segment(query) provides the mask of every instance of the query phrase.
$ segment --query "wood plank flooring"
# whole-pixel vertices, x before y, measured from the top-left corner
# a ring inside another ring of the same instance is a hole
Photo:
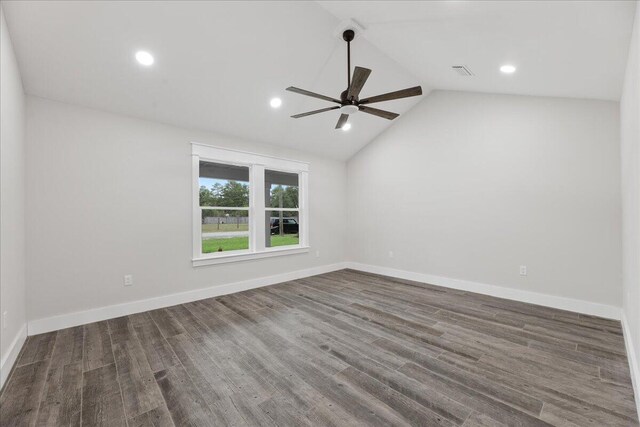
[[[225,425],[236,426],[357,426],[400,425],[441,426],[639,426],[620,322],[396,279],[345,270],[272,286],[29,337],[0,398],[0,423],[3,427],[28,425],[193,426]]]

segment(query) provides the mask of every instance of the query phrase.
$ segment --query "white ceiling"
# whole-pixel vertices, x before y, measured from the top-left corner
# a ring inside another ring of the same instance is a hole
[[[108,2],[2,1],[26,90],[29,94],[186,127],[200,129],[347,159],[394,122],[360,113],[350,118],[354,128],[347,132],[333,130],[339,115],[336,111],[294,120],[289,115],[331,105],[325,102],[283,91],[290,84],[337,98],[346,87],[345,45],[335,33],[341,21],[352,17],[366,28],[364,34],[352,43],[352,64],[373,69],[361,97],[422,84],[426,94],[430,88],[619,100],[635,2],[325,2],[169,2],[153,1]],[[420,101],[421,97],[375,105],[402,114]],[[150,68],[141,67],[132,57],[139,48],[152,52],[157,62]],[[460,77],[449,68],[455,64],[467,64],[476,76]],[[503,76],[496,68],[507,61],[519,66],[515,75]],[[285,101],[279,111],[269,108],[269,100],[276,95]]]
[[[635,1],[388,1],[363,2],[343,1],[319,1],[321,5],[340,19],[353,18],[365,28],[364,36],[375,46],[434,88],[498,93],[619,100],[621,93],[636,4]],[[467,65],[476,76],[463,78],[452,72],[450,66],[460,64]],[[518,71],[512,75],[501,74],[498,70],[501,64],[514,64]]]
[[[289,115],[334,105],[328,102],[287,92],[285,88],[292,85],[337,98],[346,87],[346,43],[333,34],[340,21],[314,2],[170,2],[154,1],[126,2],[39,2],[18,1],[2,3],[21,71],[26,92],[34,95],[191,128],[208,130],[256,141],[276,144],[344,159],[349,157],[390,125],[389,120],[358,113],[351,120],[353,127],[349,132],[334,130],[340,112],[334,111],[293,120]],[[373,69],[361,96],[373,95],[420,84],[418,80],[364,39],[352,42],[353,64]],[[138,49],[148,50],[155,55],[155,64],[149,68],[141,67],[133,58]],[[416,99],[387,102],[385,108],[403,114],[420,100]],[[283,98],[283,106],[278,110],[272,110],[268,103],[274,95]]]

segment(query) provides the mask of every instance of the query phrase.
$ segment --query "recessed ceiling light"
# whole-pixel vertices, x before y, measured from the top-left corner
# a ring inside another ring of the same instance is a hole
[[[347,123],[343,125],[341,129],[344,131],[348,131],[351,127],[351,124],[349,123]]]
[[[153,64],[154,63],[154,59],[152,55],[148,52],[144,51],[138,51],[135,56],[137,61],[141,64],[145,66],[149,66]]]
[[[279,98],[273,98],[270,100],[270,104],[272,108],[279,108],[282,104],[282,100]]]
[[[500,67],[500,71],[503,73],[507,74],[511,74],[515,72],[516,71],[516,67],[512,65],[508,65],[508,64]]]

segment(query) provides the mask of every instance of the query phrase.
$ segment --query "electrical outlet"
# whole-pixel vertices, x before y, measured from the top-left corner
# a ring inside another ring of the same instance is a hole
[[[394,258],[394,253],[393,251],[389,251],[388,254],[389,258]]]
[[[521,265],[520,268],[520,275],[523,276],[527,276],[527,266],[525,265]]]
[[[7,320],[8,312],[6,311],[4,311],[2,317],[3,315],[2,319],[3,329],[6,329],[7,327]]]
[[[133,284],[133,276],[131,275],[125,275],[124,278],[124,286],[132,286]]]
[[[319,258],[320,256],[320,252],[318,249],[316,252],[316,257]]]

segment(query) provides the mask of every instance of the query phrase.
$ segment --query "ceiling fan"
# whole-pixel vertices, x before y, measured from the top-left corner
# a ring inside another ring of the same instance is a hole
[[[348,85],[347,90],[343,91],[338,99],[294,87],[289,87],[285,90],[304,95],[321,99],[331,102],[339,104],[339,105],[298,114],[291,116],[293,118],[299,118],[337,109],[342,113],[336,125],[335,129],[341,129],[348,121],[349,115],[360,111],[390,120],[395,119],[399,114],[370,107],[367,105],[374,103],[421,95],[422,91],[421,86],[417,86],[367,98],[360,100],[358,97],[372,70],[366,68],[355,66],[352,80],[351,75],[350,42],[354,39],[355,35],[353,30],[348,29],[343,32],[343,38],[347,43],[347,81]]]

